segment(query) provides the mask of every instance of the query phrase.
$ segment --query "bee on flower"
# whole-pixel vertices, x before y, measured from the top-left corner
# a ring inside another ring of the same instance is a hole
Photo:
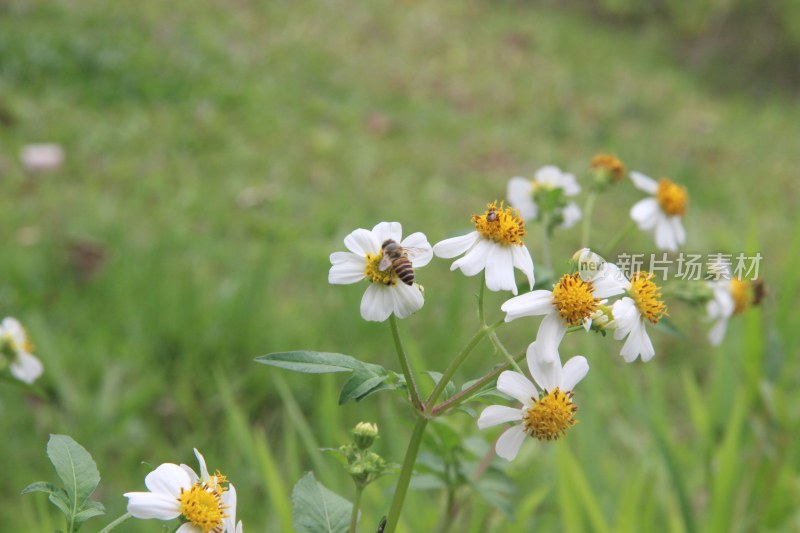
[[[508,422],[516,423],[500,436],[495,447],[497,455],[510,461],[516,457],[525,438],[529,436],[541,441],[557,440],[576,423],[577,406],[573,402],[575,385],[585,377],[589,369],[588,361],[582,356],[574,356],[562,367],[559,356],[554,362],[548,362],[537,349],[537,342],[532,342],[526,352],[527,365],[533,381],[523,374],[513,371],[505,371],[498,376],[497,389],[520,402],[522,406],[517,408],[500,405],[492,405],[483,410],[477,422],[478,428],[483,429]]]
[[[666,178],[661,178],[658,182],[643,174],[633,171],[630,176],[635,186],[639,189],[654,196],[639,201],[631,208],[630,215],[642,231],[654,231],[656,247],[661,250],[670,251],[676,251],[686,243],[686,235],[682,220],[687,208],[688,200],[688,194],[686,188]]]
[[[464,254],[461,258],[453,262],[451,270],[460,269],[466,276],[474,276],[485,270],[486,287],[493,291],[509,290],[516,295],[518,292],[514,274],[515,267],[524,273],[532,289],[534,282],[534,267],[532,258],[523,240],[526,234],[525,223],[516,209],[493,202],[487,205],[487,209],[482,215],[472,215],[472,221],[476,229],[466,235],[444,240],[434,245],[433,252],[438,257],[449,259]]]
[[[581,190],[573,174],[563,172],[556,166],[548,165],[537,170],[533,179],[514,177],[508,182],[507,191],[507,199],[510,205],[518,209],[521,217],[527,221],[542,219],[543,215],[552,215],[554,224],[564,228],[570,228],[582,218],[581,210],[576,203],[568,200],[568,198],[579,194]]]
[[[0,324],[0,370],[7,366],[12,376],[25,383],[32,384],[43,372],[43,366],[40,360],[33,355],[34,348],[24,328],[18,320],[8,316]]]
[[[328,279],[330,284],[353,284],[366,279],[369,283],[361,302],[360,311],[364,320],[382,322],[393,314],[399,318],[405,318],[420,309],[425,304],[421,287],[415,281],[414,269],[427,265],[433,257],[433,251],[424,234],[419,232],[402,239],[402,225],[397,222],[380,222],[371,231],[359,227],[343,240],[348,252],[335,252],[330,255],[331,266]]]

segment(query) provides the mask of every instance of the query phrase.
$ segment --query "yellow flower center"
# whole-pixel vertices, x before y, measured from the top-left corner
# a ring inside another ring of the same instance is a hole
[[[373,283],[381,283],[387,285],[396,285],[399,279],[392,267],[382,271],[378,268],[383,256],[383,252],[381,251],[374,255],[367,253],[365,257],[366,259],[365,275],[366,279]]]
[[[657,323],[663,315],[667,315],[667,310],[666,305],[661,299],[662,296],[659,287],[652,281],[653,275],[645,271],[635,272],[631,279],[631,285],[629,292],[637,307],[642,315],[653,324]]]
[[[572,402],[573,391],[562,392],[557,386],[553,391],[544,393],[523,415],[523,423],[528,433],[539,440],[557,440],[571,427],[576,423],[575,416],[578,407]]]
[[[595,170],[603,170],[607,172],[614,181],[619,181],[624,177],[625,171],[625,167],[622,161],[616,157],[608,154],[598,154],[591,159],[591,168]]]
[[[571,275],[564,275],[554,287],[553,292],[553,304],[567,325],[572,326],[580,325],[584,319],[588,318],[598,309],[599,299],[594,297],[593,292],[594,288],[592,282],[583,281],[577,272]]]
[[[658,184],[656,195],[657,200],[662,210],[668,215],[673,216],[685,214],[688,201],[688,194],[686,188],[673,182],[667,178],[661,178]]]
[[[731,283],[730,288],[731,293],[735,306],[734,313],[737,314],[746,310],[749,303],[749,296],[750,282],[745,280],[741,280],[737,278],[733,278],[730,282]]]
[[[487,205],[487,210],[481,215],[473,215],[472,220],[477,230],[483,237],[504,245],[523,245],[523,238],[526,234],[525,225],[517,210],[510,207],[504,207],[502,201],[498,209],[495,201]]]
[[[188,490],[181,489],[181,494],[179,498],[181,515],[189,522],[201,529],[205,533],[220,533],[223,529],[223,519],[228,516],[225,512],[227,506],[223,505],[221,498],[226,489],[218,484],[226,481],[225,476],[215,476],[215,481],[204,482],[198,481]]]

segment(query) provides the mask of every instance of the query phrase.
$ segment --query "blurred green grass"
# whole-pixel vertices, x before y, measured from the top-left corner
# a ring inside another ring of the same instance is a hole
[[[48,433],[69,433],[92,452],[104,477],[98,494],[113,517],[124,512],[123,492],[142,489],[148,463],[192,462],[192,446],[237,483],[240,515],[249,531],[287,530],[290,486],[310,467],[327,486],[349,496],[350,485],[316,448],[344,443],[349,428],[363,418],[379,421],[381,453],[399,463],[411,428],[396,397],[381,394],[362,405],[337,406],[338,376],[293,376],[252,363],[256,354],[307,347],[338,351],[396,368],[387,324],[366,324],[358,316],[359,288],[327,285],[328,256],[352,229],[399,219],[407,232],[423,230],[433,242],[461,231],[485,202],[503,196],[507,179],[551,162],[584,177],[589,159],[597,151],[617,152],[633,169],[668,176],[688,185],[692,200],[686,223],[691,251],[760,251],[771,294],[765,307],[737,320],[723,348],[709,348],[695,314],[678,305],[671,312],[686,338],[653,335],[659,354],[650,364],[624,365],[613,342],[568,338],[561,355],[586,353],[593,367],[578,396],[581,422],[560,446],[533,447],[508,469],[518,484],[516,523],[508,523],[484,502],[465,510],[464,531],[642,531],[792,531],[798,527],[798,482],[797,349],[798,182],[795,148],[800,128],[798,102],[781,97],[757,100],[731,89],[720,95],[675,64],[667,50],[671,34],[658,28],[611,27],[552,7],[516,2],[277,2],[191,3],[7,0],[0,4],[0,105],[16,122],[0,129],[0,243],[0,311],[26,323],[46,368],[42,400],[7,385],[0,387],[1,454],[14,462],[4,468],[0,522],[13,531],[44,531],[60,525],[41,497],[18,495],[28,482],[54,477],[43,453]],[[448,273],[448,262],[436,261],[419,274],[428,301],[419,315],[401,323],[419,367],[441,370],[472,331],[475,281]],[[66,147],[66,166],[54,173],[30,178],[16,160],[23,143],[54,141]],[[429,492],[412,492],[402,524],[406,531],[429,531],[443,508]],[[614,232],[639,194],[621,186],[597,210],[596,236]],[[365,494],[364,524],[377,523],[388,507],[394,479],[387,478]],[[87,273],[74,249],[93,242],[106,258],[96,275]],[[531,323],[514,324],[503,335],[518,350],[532,337]],[[577,229],[558,235],[557,259],[579,247]],[[462,381],[494,364],[474,355]],[[650,240],[640,234],[624,244],[630,251],[648,250]],[[128,522],[120,531],[153,531],[157,524]],[[462,431],[475,434],[474,421],[456,414]],[[491,295],[488,309],[497,308],[505,296]],[[536,259],[539,247],[533,234],[528,241]]]

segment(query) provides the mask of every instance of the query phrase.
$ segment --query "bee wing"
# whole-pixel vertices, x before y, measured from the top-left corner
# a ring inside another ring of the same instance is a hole
[[[383,271],[387,269],[391,266],[392,262],[392,260],[389,256],[384,254],[378,266],[378,271]]]
[[[404,255],[409,258],[412,262],[417,260],[421,257],[428,256],[432,255],[432,251],[430,248],[408,247],[403,247]],[[427,264],[427,260],[425,262],[419,265],[420,266]]]

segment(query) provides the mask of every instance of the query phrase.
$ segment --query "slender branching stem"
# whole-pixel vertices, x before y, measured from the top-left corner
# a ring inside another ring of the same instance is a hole
[[[417,410],[421,412],[424,411],[424,406],[422,403],[420,396],[410,364],[407,354],[403,346],[396,317],[392,314],[390,317],[390,323],[397,353],[412,403]]]
[[[126,513],[115,520],[102,529],[99,533],[107,533],[111,531],[124,522],[132,517],[131,513]]]

